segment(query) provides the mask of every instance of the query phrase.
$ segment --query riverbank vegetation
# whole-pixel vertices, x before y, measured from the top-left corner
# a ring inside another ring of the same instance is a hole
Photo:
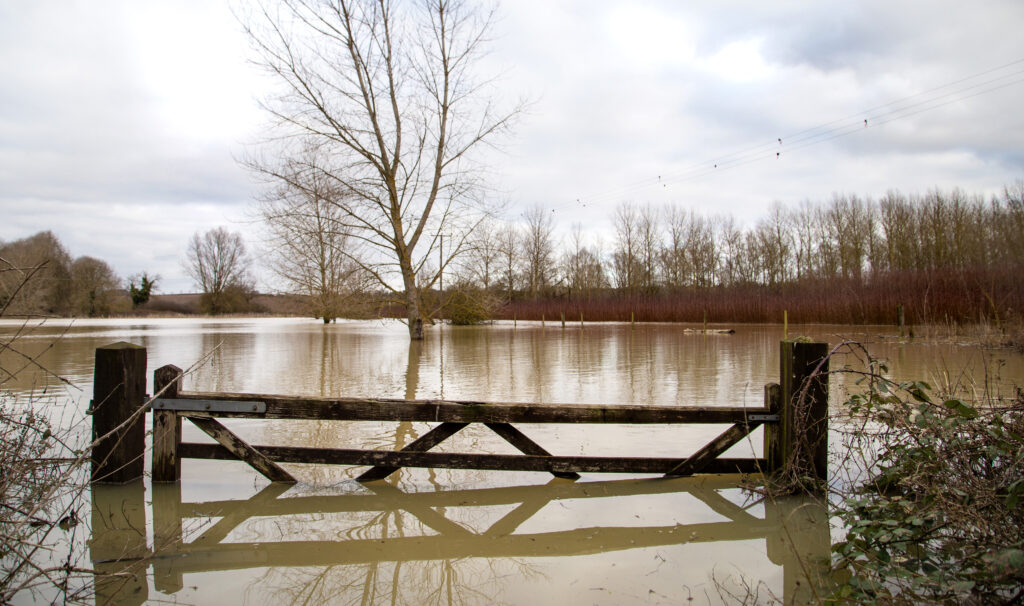
[[[895,324],[901,308],[908,334],[925,325],[941,325],[955,335],[963,325],[980,326],[1001,344],[1024,344],[1024,283],[1017,278],[1024,270],[1024,181],[988,199],[957,190],[913,195],[890,192],[878,200],[838,194],[828,202],[804,202],[793,208],[775,204],[761,220],[745,229],[729,216],[705,216],[675,207],[620,205],[614,213],[615,236],[606,242],[574,225],[567,239],[557,239],[553,214],[537,206],[518,222],[480,224],[441,271],[424,266],[434,277],[418,296],[418,313],[431,318],[471,324],[492,319],[666,322],[781,322],[784,315],[793,323]],[[407,318],[408,310],[391,295],[376,288],[368,273],[351,258],[353,238],[338,227],[337,211],[323,197],[301,197],[290,206],[265,201],[264,216],[272,227],[270,268],[286,291],[278,296],[256,293],[252,262],[239,235],[220,228],[196,235],[188,245],[186,265],[202,295],[161,295],[154,292],[155,278],[136,276],[123,283],[105,262],[86,256],[73,260],[53,233],[45,232],[0,246],[0,257],[7,267],[39,267],[36,282],[17,291],[9,276],[0,272],[0,302],[14,315],[106,316],[210,313],[304,315],[321,318],[386,316]]]
[[[1005,397],[985,391],[971,399],[961,393],[945,393],[921,381],[896,382],[887,377],[887,367],[857,345],[856,352],[865,364],[859,388],[835,415],[833,427],[845,440],[832,484],[832,515],[841,520],[845,534],[833,547],[831,602],[906,604],[939,603],[1016,604],[1024,595],[1024,390]]]
[[[61,413],[71,409],[65,405],[73,399],[60,388],[25,394],[13,394],[8,387],[23,373],[52,373],[38,362],[37,356],[22,351],[19,341],[26,334],[19,330],[0,338],[0,438],[0,603],[6,604],[19,602],[84,603],[92,599],[92,574],[79,563],[86,545],[87,534],[79,525],[86,511],[84,496],[90,452],[87,434],[81,431],[80,422]],[[36,295],[28,300],[39,304],[46,299],[39,295],[46,287],[36,284],[46,265],[32,267],[0,266],[0,277],[16,291]],[[45,234],[29,243],[57,253],[62,251],[51,234]],[[62,387],[74,389],[65,379],[54,376]],[[0,306],[0,318],[5,317],[9,304]]]
[[[131,308],[131,301],[112,268],[105,261],[85,255],[73,259],[58,238],[51,231],[44,231],[23,239],[7,243],[0,243],[0,305],[6,315],[29,316],[33,315],[94,317],[128,312]]]
[[[1000,330],[1018,320],[1024,301],[1024,285],[1016,278],[1024,267],[1024,181],[988,199],[957,190],[908,195],[893,191],[878,199],[839,194],[824,202],[806,201],[792,208],[776,204],[755,224],[744,229],[732,216],[704,216],[677,206],[661,207],[621,204],[613,215],[614,236],[609,242],[587,235],[575,224],[567,241],[558,242],[552,212],[529,212],[519,222],[485,227],[470,253],[464,257],[454,283],[501,296],[504,305],[495,310],[496,317],[525,319],[586,318],[594,321],[781,322],[785,310],[791,322],[895,323],[897,306],[903,306],[907,324],[988,323]]]

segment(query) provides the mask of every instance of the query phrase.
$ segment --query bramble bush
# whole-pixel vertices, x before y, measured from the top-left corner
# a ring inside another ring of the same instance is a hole
[[[956,397],[941,398],[929,384],[920,381],[898,382],[885,378],[886,366],[872,359],[860,382],[864,390],[848,399],[845,411],[856,424],[851,437],[864,448],[864,473],[853,490],[841,492],[834,513],[844,524],[846,537],[833,546],[833,577],[837,584],[829,601],[864,603],[1020,603],[1024,592],[1024,391],[1009,400],[987,398],[975,404]]]

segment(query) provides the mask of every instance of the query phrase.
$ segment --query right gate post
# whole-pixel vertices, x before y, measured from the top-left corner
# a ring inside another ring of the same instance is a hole
[[[153,433],[152,482],[179,482],[181,475],[181,464],[178,449],[181,442],[182,426],[181,417],[174,410],[154,410],[152,419]],[[181,385],[182,370],[174,365],[166,365],[154,371],[154,393],[169,399],[177,398]]]
[[[799,477],[808,477],[824,483],[828,477],[828,344],[819,342],[804,342],[797,340],[785,340],[780,343],[780,384],[781,414],[778,441],[782,468]]]

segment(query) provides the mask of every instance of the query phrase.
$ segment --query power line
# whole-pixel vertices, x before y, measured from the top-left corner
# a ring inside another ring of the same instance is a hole
[[[682,169],[638,180],[623,186],[576,199],[575,204],[579,206],[629,194],[658,185],[664,186],[694,179],[772,157],[781,158],[782,154],[819,144],[923,113],[1024,82],[1024,69],[1016,69],[979,82],[980,78],[1024,64],[1023,58],[910,95],[834,120],[714,158]],[[569,202],[554,208],[566,208],[574,203]]]

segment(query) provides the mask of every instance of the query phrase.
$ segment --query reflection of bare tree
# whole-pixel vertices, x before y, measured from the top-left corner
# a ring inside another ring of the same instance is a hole
[[[527,564],[514,558],[489,559],[479,558],[431,559],[412,549],[408,559],[394,560],[385,559],[352,564],[297,568],[271,567],[259,583],[251,587],[249,591],[262,596],[269,591],[276,599],[291,603],[316,604],[324,603],[361,604],[452,604],[485,603],[501,593],[508,579],[536,575],[535,571]],[[344,536],[349,540],[370,540],[384,544],[389,541],[419,537],[433,533],[443,536],[465,537],[471,534],[465,527],[449,520],[442,514],[428,507],[413,506],[414,512],[395,510],[383,511],[365,518],[363,522],[345,529]],[[387,499],[398,499],[409,496],[388,485],[373,486],[373,491]],[[282,532],[302,536],[304,520],[279,527]]]

